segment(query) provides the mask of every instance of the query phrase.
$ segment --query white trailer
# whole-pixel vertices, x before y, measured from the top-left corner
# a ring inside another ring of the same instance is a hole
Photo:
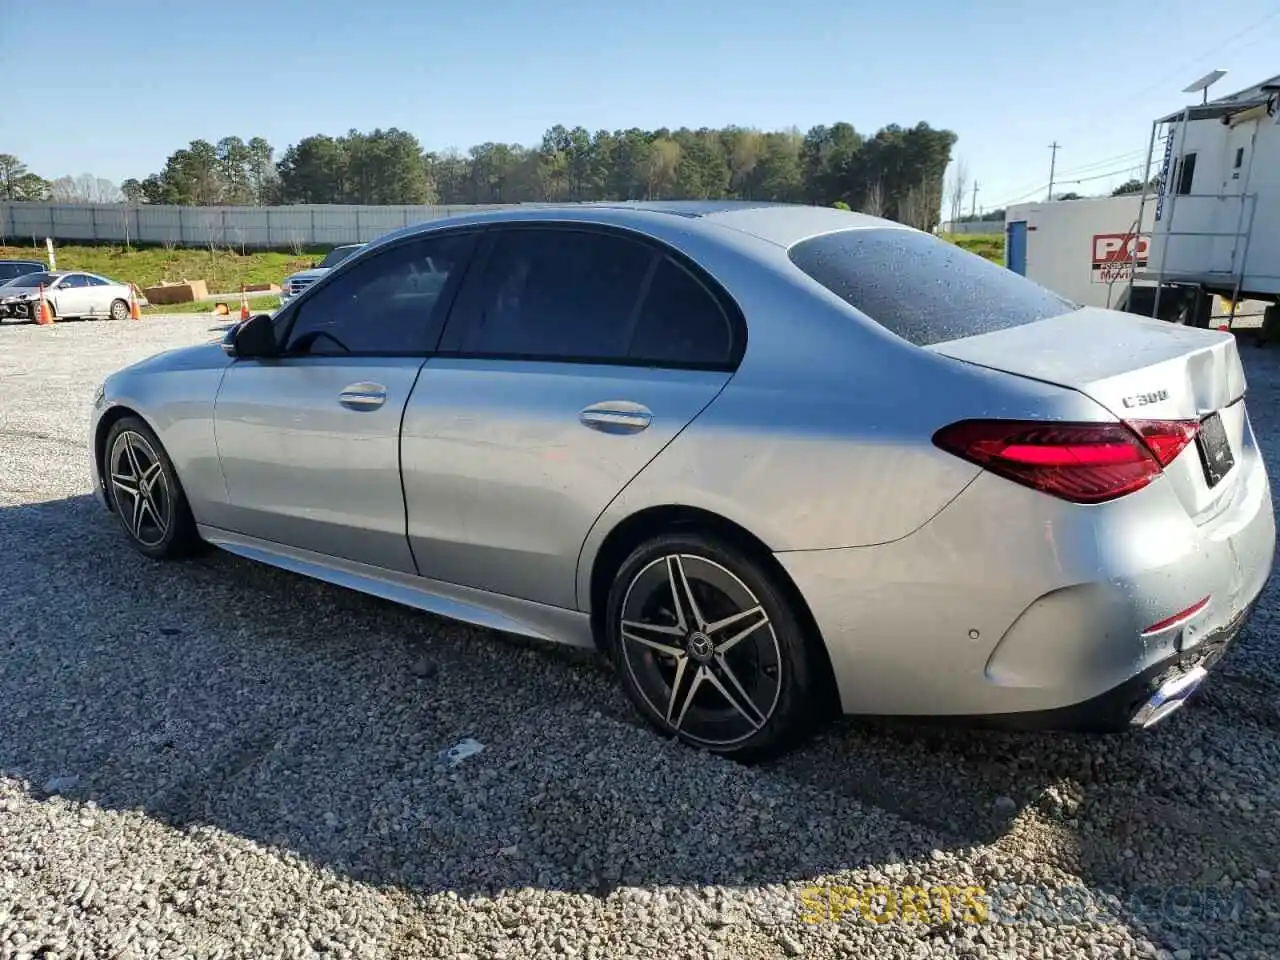
[[[1234,304],[1247,299],[1269,302],[1267,327],[1280,317],[1280,159],[1280,75],[1223,98],[1185,107],[1153,122],[1147,165],[1149,177],[1157,148],[1163,156],[1158,168],[1159,192],[1143,204],[1152,210],[1149,257],[1134,276],[1155,285],[1156,293],[1145,313],[1165,317],[1194,301],[1197,320],[1209,295],[1222,296]]]
[[[1135,258],[1140,269],[1146,265],[1155,204],[1147,203],[1141,230],[1138,221],[1142,199],[1137,193],[1115,197],[1018,204],[1007,208],[1005,226],[1005,266],[1081,305],[1123,309]],[[1154,287],[1150,281],[1142,281],[1137,287]]]

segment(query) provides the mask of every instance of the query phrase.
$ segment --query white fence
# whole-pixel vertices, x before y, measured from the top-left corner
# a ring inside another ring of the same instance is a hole
[[[142,204],[67,204],[4,202],[0,204],[0,241],[42,244],[46,236],[62,243],[76,241],[251,248],[299,249],[370,241],[388,232],[412,224],[478,210],[510,208],[516,204],[359,206],[353,205],[298,205],[267,207],[197,207]]]
[[[947,221],[941,225],[939,232],[944,233],[967,234],[1003,234],[1005,230],[1005,220],[1003,218],[994,220],[964,221]]]

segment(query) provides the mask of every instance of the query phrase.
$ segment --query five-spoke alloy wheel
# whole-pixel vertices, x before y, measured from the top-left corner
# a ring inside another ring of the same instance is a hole
[[[810,677],[803,635],[790,608],[759,563],[730,545],[694,535],[660,537],[638,548],[620,570],[610,595],[608,622],[612,652],[623,686],[649,720],[661,729],[699,747],[743,759],[761,759],[789,746],[805,727],[805,695]]]
[[[113,508],[133,545],[144,554],[155,559],[171,558],[189,553],[199,542],[192,516],[172,464],[152,430],[137,417],[125,417],[115,423],[108,434],[103,461],[104,484]]]

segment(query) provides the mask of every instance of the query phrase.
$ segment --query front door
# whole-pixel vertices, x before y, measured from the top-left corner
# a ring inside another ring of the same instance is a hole
[[[471,238],[456,235],[409,241],[349,263],[304,294],[281,319],[284,352],[279,358],[235,361],[227,371],[215,405],[216,438],[228,497],[225,524],[237,533],[409,574],[415,571],[407,539],[400,473],[400,424],[405,405],[438,328],[437,310],[445,283],[465,258]]]
[[[735,312],[701,279],[646,242],[585,227],[522,226],[494,231],[460,291],[439,351],[425,366],[405,411],[403,461],[410,541],[423,576],[566,608],[574,608],[577,559],[589,530],[608,503],[725,387],[744,339]]]
[[[87,277],[82,274],[68,274],[61,278],[50,290],[46,291],[46,297],[51,303],[56,314],[60,317],[78,317],[90,315],[92,292],[88,286]]]

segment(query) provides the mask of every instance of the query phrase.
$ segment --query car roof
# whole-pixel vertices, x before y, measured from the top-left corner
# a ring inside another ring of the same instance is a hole
[[[0,263],[9,264],[33,264],[43,267],[44,265],[43,261],[29,259],[13,258],[0,259]]]
[[[555,204],[523,204],[508,208],[456,215],[399,229],[381,237],[369,246],[378,246],[401,237],[428,232],[454,225],[565,221],[619,226],[670,235],[673,231],[712,234],[726,228],[784,248],[818,235],[850,229],[912,229],[900,223],[836,208],[777,202],[741,200],[682,200],[678,201],[609,201]]]

